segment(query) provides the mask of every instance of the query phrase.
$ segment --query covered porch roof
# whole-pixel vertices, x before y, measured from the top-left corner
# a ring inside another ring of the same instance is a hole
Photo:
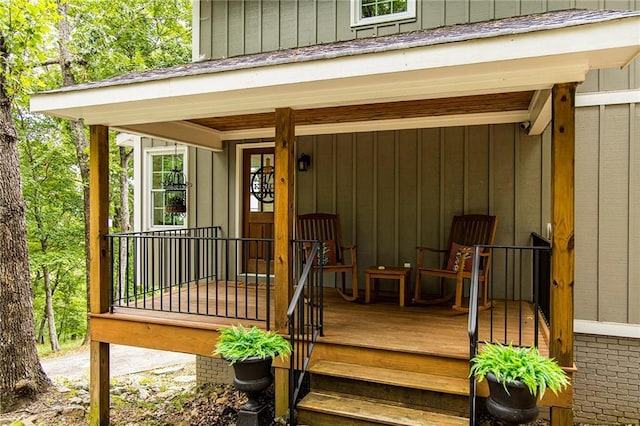
[[[640,11],[565,10],[391,35],[188,64],[166,69],[136,73],[35,94],[31,99],[31,110],[63,118],[82,119],[88,125],[97,124],[218,150],[222,148],[222,141],[258,137],[274,137],[274,108],[288,107],[296,110],[296,135],[530,121],[530,134],[539,134],[546,128],[551,118],[550,89],[557,83],[583,81],[590,69],[624,67],[640,54]]]

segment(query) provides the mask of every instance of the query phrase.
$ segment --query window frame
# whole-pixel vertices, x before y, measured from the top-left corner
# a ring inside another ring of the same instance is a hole
[[[160,192],[153,189],[153,160],[155,156],[176,155],[174,154],[182,155],[183,167],[182,171],[185,176],[188,176],[188,147],[178,144],[177,148],[173,146],[151,147],[145,149],[145,160],[146,170],[143,188],[143,213],[147,223],[146,230],[160,230],[183,229],[188,228],[189,193],[189,188],[187,188],[186,196],[187,208],[182,225],[154,225],[154,219],[153,192]]]
[[[407,11],[392,14],[375,16],[366,18],[359,18],[362,10],[362,0],[351,0],[351,27],[357,27],[391,22],[416,19],[417,15],[416,0],[407,0]]]

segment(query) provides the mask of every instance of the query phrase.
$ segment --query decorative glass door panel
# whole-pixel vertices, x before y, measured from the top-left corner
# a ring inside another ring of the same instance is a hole
[[[245,149],[243,155],[243,237],[249,238],[274,239],[274,204],[275,188],[274,184],[275,160],[273,148],[260,148],[256,149]],[[248,272],[273,273],[273,245],[266,242],[251,242],[245,243],[243,261],[243,269]]]

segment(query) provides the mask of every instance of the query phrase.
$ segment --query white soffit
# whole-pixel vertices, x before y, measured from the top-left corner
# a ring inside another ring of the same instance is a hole
[[[64,118],[83,119],[85,123],[118,126],[228,115],[268,112],[280,107],[299,109],[518,91],[548,89],[555,83],[582,81],[590,68],[622,67],[635,58],[640,50],[640,17],[557,29],[367,54],[230,71],[111,86],[37,94],[31,97],[31,110]]]

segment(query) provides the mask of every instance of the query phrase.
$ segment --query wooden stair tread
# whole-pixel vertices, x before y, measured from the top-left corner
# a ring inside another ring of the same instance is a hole
[[[469,394],[469,380],[464,378],[448,377],[430,374],[355,364],[324,360],[319,360],[309,366],[309,371],[314,374],[352,379],[409,388],[440,392],[465,396]]]
[[[445,426],[468,425],[469,419],[455,416],[409,408],[395,405],[390,405],[382,401],[374,401],[349,395],[326,392],[311,391],[298,405],[298,409],[327,414],[341,417],[380,423],[390,425],[410,425],[414,426],[425,425],[440,425]]]

